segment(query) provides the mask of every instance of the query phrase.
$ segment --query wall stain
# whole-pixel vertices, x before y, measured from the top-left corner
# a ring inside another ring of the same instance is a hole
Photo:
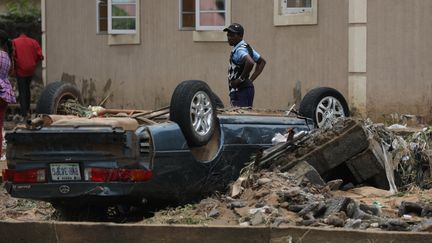
[[[75,79],[75,75],[71,75],[66,73],[62,73],[61,80],[61,81],[65,82],[74,83],[72,84],[76,85]]]
[[[165,89],[163,86],[160,91],[156,91],[155,94],[156,94],[154,100],[153,109],[157,109],[162,107],[169,106],[170,99],[168,99],[165,93]]]
[[[103,89],[104,94],[106,94],[110,91],[112,83],[112,80],[110,79],[109,78],[105,84],[104,88]]]
[[[301,87],[301,81],[299,80],[297,80],[295,86],[293,90],[294,103],[296,107],[297,111],[299,109],[302,98]],[[289,107],[292,105],[288,104],[288,108]]]
[[[82,86],[81,91],[83,98],[84,104],[89,105],[98,105],[96,99],[96,94],[95,96],[96,91],[96,87],[95,82],[94,80],[90,78],[90,80],[84,79],[82,81]]]

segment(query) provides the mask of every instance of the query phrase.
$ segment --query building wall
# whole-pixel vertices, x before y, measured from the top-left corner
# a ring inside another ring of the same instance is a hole
[[[382,114],[388,114],[393,113],[421,115],[431,121],[432,93],[432,50],[431,46],[432,32],[432,16],[430,12],[432,8],[432,0],[368,0],[368,19],[367,28],[368,32],[367,67],[367,105],[368,115],[376,119],[382,118]]]
[[[61,79],[75,82],[82,90],[87,101],[96,104],[111,93],[107,106],[112,107],[152,109],[169,104],[171,93],[180,81],[190,79],[198,79],[205,80],[227,105],[228,102],[226,72],[231,47],[225,42],[193,42],[192,31],[178,31],[178,1],[170,0],[141,0],[141,45],[108,45],[107,35],[96,35],[96,9],[95,1],[83,0],[46,0],[46,77],[48,82]],[[348,15],[348,0],[319,1],[318,10],[318,24],[307,26],[288,26],[274,27],[273,22],[273,2],[258,0],[233,0],[232,5],[232,22],[240,22],[245,28],[245,38],[268,61],[265,70],[256,82],[255,106],[262,108],[284,109],[294,103],[294,91],[296,84],[301,86],[302,94],[315,86],[331,86],[339,90],[346,96],[348,91],[347,77],[348,73],[347,55],[348,49],[347,19]]]

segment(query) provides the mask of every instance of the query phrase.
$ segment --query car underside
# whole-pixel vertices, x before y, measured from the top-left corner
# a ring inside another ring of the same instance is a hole
[[[70,115],[60,108],[67,106],[71,100],[81,103],[79,93],[70,83],[55,82],[47,86],[38,105],[39,116],[24,125],[18,126],[6,135],[8,169],[2,172],[6,189],[13,197],[34,199],[48,201],[59,207],[70,207],[78,205],[112,205],[120,203],[137,204],[147,201],[156,202],[187,202],[201,198],[216,191],[225,190],[230,183],[238,178],[241,170],[259,151],[272,146],[272,138],[278,133],[308,131],[314,130],[317,124],[323,126],[332,118],[350,115],[345,100],[339,92],[330,88],[311,89],[299,106],[303,116],[292,110],[286,111],[275,111],[246,108],[224,108],[220,100],[203,81],[189,80],[179,84],[173,93],[170,106],[155,111],[106,109],[101,108],[80,114]]]
[[[61,201],[66,199],[97,200],[108,202],[153,200],[180,201],[190,200],[217,190],[223,190],[229,183],[237,178],[241,169],[249,161],[251,156],[261,149],[268,148],[272,144],[271,140],[276,133],[282,133],[291,127],[296,131],[313,129],[313,123],[306,118],[260,115],[258,111],[255,115],[219,115],[217,132],[206,145],[198,147],[189,146],[178,124],[170,121],[151,125],[142,125],[130,126],[134,121],[130,118],[111,118],[107,119],[67,118],[56,117],[57,121],[49,126],[38,129],[17,128],[6,136],[8,143],[8,166],[6,187],[13,197],[28,198],[51,201]],[[108,120],[117,120],[114,126],[108,126]],[[117,124],[127,124],[121,127]]]

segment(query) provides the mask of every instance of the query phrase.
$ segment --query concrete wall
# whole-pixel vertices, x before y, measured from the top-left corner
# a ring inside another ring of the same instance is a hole
[[[398,243],[412,242],[423,243],[430,242],[432,233],[390,232],[359,231],[336,229],[328,229],[305,227],[291,227],[281,228],[259,227],[222,226],[154,225],[124,224],[90,223],[69,223],[53,222],[49,223],[31,222],[0,222],[0,242],[20,242],[45,243],[78,242],[132,242],[173,243],[182,242],[187,243],[202,242],[215,243],[224,242],[228,243],[253,242],[262,243],[266,242],[273,243],[298,242],[324,242],[341,243],[350,242],[354,243],[361,242],[387,242]]]
[[[141,0],[141,45],[108,46],[108,35],[96,35],[96,10],[95,1],[81,0],[46,0],[46,80],[49,82],[60,79],[76,82],[82,90],[87,101],[94,104],[101,100],[112,90],[113,94],[106,106],[129,108],[154,108],[169,104],[171,93],[180,81],[190,79],[201,79],[207,81],[224,102],[228,103],[226,75],[230,48],[226,42],[193,42],[192,31],[178,31],[178,1],[170,0]],[[232,21],[242,23],[246,30],[245,39],[262,54],[268,62],[266,69],[256,82],[255,106],[265,108],[286,108],[295,101],[293,92],[297,80],[301,84],[303,96],[307,90],[317,86],[331,86],[339,90],[346,96],[348,91],[348,65],[347,61],[348,43],[348,0],[319,1],[318,10],[318,24],[307,26],[288,26],[274,27],[273,22],[273,2],[258,0],[234,0],[232,4]]]
[[[427,120],[431,120],[432,96],[432,50],[431,46],[432,32],[432,16],[430,12],[432,8],[432,0],[368,0],[368,16],[367,29],[368,33],[367,46],[367,108],[369,116],[378,119],[383,114],[389,114],[394,112],[426,116]]]

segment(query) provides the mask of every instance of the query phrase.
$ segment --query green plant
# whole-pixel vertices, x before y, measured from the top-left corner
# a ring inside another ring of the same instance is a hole
[[[15,16],[19,18],[22,18],[28,16],[39,17],[40,15],[40,10],[35,6],[34,2],[33,2],[29,0],[8,0],[6,7],[7,9],[7,14],[11,16]]]

